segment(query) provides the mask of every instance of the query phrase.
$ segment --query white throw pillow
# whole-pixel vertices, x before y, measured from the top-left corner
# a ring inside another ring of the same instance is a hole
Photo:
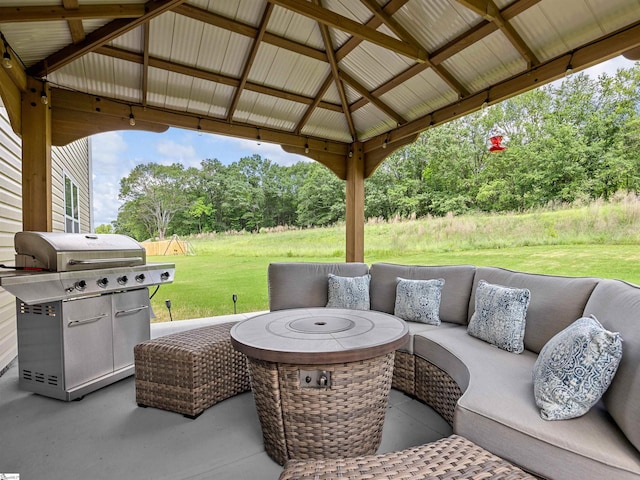
[[[414,280],[399,278],[398,276],[397,281],[394,314],[395,315],[407,321],[418,322],[433,325],[440,325],[439,311],[441,299],[441,292],[445,282],[444,279]]]
[[[580,318],[550,339],[540,352],[533,369],[534,392],[536,403],[541,409],[541,417],[546,420],[558,420],[574,418],[585,414],[604,394],[614,377],[622,356],[622,340],[619,333],[610,332],[603,328],[595,316]]]
[[[469,323],[467,330],[469,334],[494,345],[504,350],[515,353],[521,353],[524,349],[524,339],[526,314],[530,299],[530,290],[514,288],[491,284],[481,279],[477,285],[475,301],[475,310]]]
[[[342,308],[360,310],[370,310],[370,298],[369,294],[370,278],[369,274],[357,277],[342,277],[332,274],[328,274],[328,301],[325,307],[334,308]]]

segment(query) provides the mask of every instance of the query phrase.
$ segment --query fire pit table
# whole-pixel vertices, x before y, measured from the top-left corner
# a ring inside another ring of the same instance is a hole
[[[405,344],[408,338],[408,329],[405,323],[396,317],[381,312],[322,308],[305,308],[272,312],[237,323],[231,330],[231,341],[236,349],[247,355],[254,396],[263,434],[265,448],[270,457],[282,465],[290,458],[307,459],[350,457],[375,453],[380,444],[383,424],[392,380],[395,350]]]

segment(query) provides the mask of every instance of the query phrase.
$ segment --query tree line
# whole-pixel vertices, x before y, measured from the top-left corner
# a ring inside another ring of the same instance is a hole
[[[415,142],[391,154],[365,183],[365,217],[383,218],[487,212],[522,211],[554,203],[609,197],[622,190],[638,193],[640,189],[640,64],[612,75],[602,75],[596,79],[583,74],[575,74],[558,83],[547,85],[423,132]],[[127,177],[121,180],[119,197],[123,202],[116,221],[99,229],[128,234],[138,239],[223,231],[253,231],[283,225],[303,227],[328,225],[343,220],[345,213],[345,184],[331,172],[317,162],[299,162],[290,166],[279,165],[257,154],[226,165],[215,159],[204,159],[198,168],[186,168],[180,164],[162,165],[153,162],[136,166]],[[504,135],[506,150],[489,153],[487,142],[493,131]]]

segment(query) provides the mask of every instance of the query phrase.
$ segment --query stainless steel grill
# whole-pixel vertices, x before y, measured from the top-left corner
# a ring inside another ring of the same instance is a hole
[[[132,238],[122,235],[73,234],[45,232],[20,232],[15,235],[16,271],[0,274],[0,285],[16,297],[18,341],[18,358],[20,370],[19,386],[25,390],[68,401],[81,397],[97,389],[133,374],[133,346],[150,338],[149,329],[151,312],[148,287],[173,282],[176,265],[168,263],[147,264],[145,249]]]

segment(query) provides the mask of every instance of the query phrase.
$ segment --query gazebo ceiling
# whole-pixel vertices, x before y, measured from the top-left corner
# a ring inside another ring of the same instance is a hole
[[[329,155],[348,155],[355,142],[362,142],[364,153],[389,146],[388,151],[411,140],[421,131],[562,76],[567,69],[579,70],[620,54],[640,56],[640,0],[150,0],[3,0],[0,9],[0,26],[14,64],[13,81],[24,90],[27,77],[42,79],[51,90],[53,144],[63,144],[98,131],[135,128],[163,131],[168,125],[278,143],[289,151],[305,154],[329,165]],[[367,176],[376,168],[377,161],[367,166]],[[128,125],[132,114],[137,125]]]

